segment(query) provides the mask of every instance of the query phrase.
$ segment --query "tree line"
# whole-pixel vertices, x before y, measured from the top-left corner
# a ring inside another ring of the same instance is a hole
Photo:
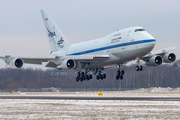
[[[166,64],[159,66],[155,67],[143,66],[143,71],[135,71],[135,65],[126,66],[126,65],[121,69],[125,70],[124,80],[116,80],[117,68],[110,68],[102,71],[106,73],[107,77],[106,79],[100,80],[96,80],[96,76],[93,76],[93,79],[89,80],[82,81],[76,82],[76,76],[77,72],[72,70],[70,71],[62,71],[55,69],[42,70],[40,69],[0,69],[0,89],[6,89],[27,88],[46,88],[48,87],[65,88],[112,88],[116,89],[121,88],[130,88],[135,89],[139,88],[158,87],[180,87],[180,60],[179,60],[172,64]]]

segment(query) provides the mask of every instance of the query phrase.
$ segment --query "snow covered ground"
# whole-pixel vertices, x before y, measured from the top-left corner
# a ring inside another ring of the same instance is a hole
[[[48,120],[57,119],[70,120],[68,119],[79,120],[106,120],[128,119],[139,120],[163,119],[161,120],[168,119],[180,119],[180,101],[138,101],[116,100],[46,100],[14,99],[0,99],[0,119],[25,119],[36,120],[43,119]],[[6,92],[0,92],[0,95],[3,96],[7,95],[9,96],[13,95],[14,96],[30,96],[28,95],[35,96],[98,96],[98,92],[103,92],[103,96],[120,97],[180,97],[180,88],[148,88],[146,89],[139,89],[132,91],[131,90],[127,91],[108,91],[86,92],[43,92],[45,93],[29,92],[25,93],[17,92],[13,94]]]
[[[116,101],[108,100],[101,101],[91,100],[88,101],[84,100],[32,100],[26,99],[20,100],[4,99],[0,99],[0,119],[34,119],[32,120],[39,119],[51,119],[49,120],[56,119],[65,119],[70,120],[68,119],[89,120],[93,120],[100,119],[98,120],[121,119],[131,119],[135,120],[154,119],[180,119],[180,102],[174,101],[120,101],[114,100]]]
[[[1,96],[6,95],[4,96],[11,95],[9,96],[15,95],[19,95],[30,96],[28,95],[35,96],[98,96],[98,93],[101,92],[102,92],[104,97],[180,97],[180,88],[169,88],[171,87],[164,88],[158,87],[154,87],[150,88],[142,88],[134,90],[120,91],[92,91],[74,92],[67,92],[63,91],[55,92],[16,92],[13,94],[12,94],[9,92],[0,92],[0,93]]]

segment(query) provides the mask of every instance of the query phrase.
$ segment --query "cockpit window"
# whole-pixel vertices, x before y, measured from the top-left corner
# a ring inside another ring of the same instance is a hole
[[[142,31],[146,31],[143,29],[136,29],[135,32]]]

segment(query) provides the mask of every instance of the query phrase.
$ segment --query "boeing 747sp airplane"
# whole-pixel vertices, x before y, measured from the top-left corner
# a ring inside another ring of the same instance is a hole
[[[8,55],[0,56],[0,58],[4,60],[7,65],[5,67],[14,68],[21,68],[24,63],[33,64],[42,64],[42,62],[47,62],[46,67],[56,68],[59,70],[76,70],[78,74],[77,73],[76,81],[82,81],[92,79],[92,74],[95,75],[97,80],[106,78],[106,74],[102,72],[106,67],[110,65],[114,65],[119,66],[117,72],[116,79],[123,79],[123,75],[126,73],[122,70],[122,66],[128,62],[136,59],[138,64],[135,69],[137,71],[142,71],[143,67],[141,66],[140,61],[141,60],[145,61],[145,65],[150,66],[158,66],[163,63],[170,63],[176,61],[176,55],[167,51],[175,49],[175,47],[171,47],[153,52],[151,52],[155,45],[156,41],[154,37],[147,32],[141,27],[132,27],[116,31],[102,38],[89,41],[81,42],[70,46],[65,38],[55,23],[49,15],[45,10],[41,10],[42,17],[45,27],[46,32],[51,50],[47,56],[14,56]]]

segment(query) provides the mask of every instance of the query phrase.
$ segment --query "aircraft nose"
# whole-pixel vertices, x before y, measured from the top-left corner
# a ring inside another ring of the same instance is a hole
[[[152,49],[154,48],[156,41],[155,39],[151,39],[151,41],[150,39],[146,47]]]

